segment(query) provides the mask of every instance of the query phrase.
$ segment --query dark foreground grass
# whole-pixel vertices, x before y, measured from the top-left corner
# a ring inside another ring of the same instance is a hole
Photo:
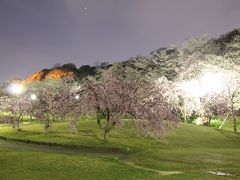
[[[133,167],[128,166],[113,159],[94,156],[93,157],[89,156],[69,155],[62,154],[46,153],[16,150],[4,149],[0,149],[0,172],[1,176],[0,179],[7,179],[11,180],[20,179],[24,180],[29,179],[33,180],[36,179],[97,179],[146,179],[150,178],[153,179],[157,179],[158,175],[155,173],[137,169]]]
[[[124,128],[114,129],[110,135],[110,142],[106,143],[102,142],[102,132],[97,126],[95,121],[88,121],[86,120],[79,123],[79,135],[67,134],[68,123],[55,123],[48,135],[43,134],[41,125],[37,124],[25,125],[22,132],[16,132],[7,126],[0,127],[0,136],[36,141],[51,142],[69,145],[77,145],[81,152],[81,146],[95,149],[95,155],[87,154],[67,154],[63,152],[42,152],[41,150],[33,152],[31,149],[22,149],[6,147],[0,145],[0,179],[84,179],[240,179],[240,135],[226,130],[219,131],[213,128],[184,124],[172,134],[163,142],[158,142],[151,139],[146,139],[142,137],[138,137],[130,128]],[[119,156],[113,153],[109,157],[105,157],[97,151],[102,148],[112,148],[127,149],[128,153]],[[209,173],[209,171],[230,173],[232,176],[217,176]],[[169,174],[159,173],[157,170],[169,172]],[[178,174],[169,175],[172,172],[181,172]]]

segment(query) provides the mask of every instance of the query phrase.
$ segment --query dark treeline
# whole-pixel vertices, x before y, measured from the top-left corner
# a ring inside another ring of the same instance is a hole
[[[209,39],[205,37],[201,37],[188,40],[181,44],[177,44],[171,47],[165,48],[160,48],[155,50],[151,52],[149,56],[138,56],[130,58],[128,60],[115,63],[111,64],[107,62],[97,63],[93,66],[87,65],[82,65],[81,67],[77,68],[74,64],[70,63],[62,65],[56,64],[53,68],[70,70],[76,72],[78,77],[82,79],[88,76],[95,76],[99,70],[106,69],[114,65],[120,68],[125,68],[127,67],[131,69],[137,70],[143,74],[148,74],[156,77],[165,76],[170,80],[174,80],[182,70],[186,70],[184,66],[186,59],[191,59],[190,56],[198,53],[199,59],[203,59],[202,55],[206,56],[207,55],[211,56],[211,55],[223,57],[228,60],[233,62],[239,64],[240,50],[239,46],[240,42],[240,29],[236,29],[232,31],[223,35],[216,39]]]
[[[192,64],[191,59],[192,55],[198,56],[198,59],[204,60],[205,56],[211,56],[211,55],[225,58],[227,61],[235,63],[239,65],[240,63],[240,29],[236,29],[232,31],[223,35],[218,38],[214,39],[209,39],[205,37],[201,37],[187,40],[181,44],[176,44],[171,47],[164,48],[160,48],[153,51],[147,56],[140,56],[132,57],[125,61],[120,61],[116,63],[100,62],[96,63],[93,65],[83,65],[80,67],[76,67],[76,65],[72,63],[67,63],[62,65],[59,63],[55,64],[52,68],[41,70],[47,73],[52,70],[56,69],[60,69],[74,72],[74,73],[80,81],[89,76],[95,76],[101,72],[101,70],[107,69],[115,65],[118,68],[127,68],[139,71],[144,75],[148,75],[154,77],[159,77],[164,76],[171,80],[177,78],[182,71],[186,71],[187,65],[187,61]],[[217,59],[216,57],[211,59]]]

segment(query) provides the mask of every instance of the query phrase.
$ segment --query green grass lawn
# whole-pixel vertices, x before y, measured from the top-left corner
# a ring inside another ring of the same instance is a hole
[[[233,122],[231,118],[229,118],[225,123],[222,128],[228,130],[233,131],[234,127],[233,129]],[[240,130],[240,118],[238,115],[237,120],[237,128],[239,132]]]
[[[89,153],[69,153],[62,151],[57,151],[53,150],[47,151],[40,149],[22,148],[11,146],[5,146],[0,144],[0,179],[101,179],[240,179],[240,134],[224,130],[219,131],[214,128],[184,124],[174,132],[167,137],[165,141],[159,142],[152,139],[146,139],[136,135],[133,130],[127,127],[115,129],[111,132],[109,142],[105,143],[103,140],[103,132],[98,127],[95,121],[89,120],[81,120],[78,126],[79,132],[77,135],[68,133],[68,122],[54,123],[50,133],[46,135],[42,133],[42,126],[36,123],[22,126],[23,131],[19,132],[14,131],[8,126],[4,126],[0,127],[0,136],[12,138],[46,142],[51,142],[68,145],[77,145],[75,151],[81,151],[81,147],[93,148],[93,152]],[[113,153],[108,156],[101,154],[98,149],[118,148],[130,151],[121,154]],[[210,170],[215,172],[222,171],[233,175],[231,176],[217,176],[209,173]],[[179,172],[179,174],[170,175],[172,172]],[[164,175],[163,171],[170,172]]]

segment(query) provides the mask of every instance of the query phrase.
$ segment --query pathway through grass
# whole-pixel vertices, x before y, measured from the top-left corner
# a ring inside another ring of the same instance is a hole
[[[105,157],[112,158],[120,162],[140,170],[148,171],[156,173],[162,176],[166,176],[183,173],[179,171],[165,171],[157,170],[140,166],[128,161],[128,157],[127,153],[113,152],[115,151],[107,152],[103,152],[95,150],[91,151],[89,151],[79,148],[70,148],[54,145],[55,146],[41,145],[29,143],[17,142],[1,139],[0,140],[0,147],[3,148],[15,149],[19,150],[32,151],[46,152],[50,153],[61,154],[72,154],[77,155],[96,156],[100,156]]]

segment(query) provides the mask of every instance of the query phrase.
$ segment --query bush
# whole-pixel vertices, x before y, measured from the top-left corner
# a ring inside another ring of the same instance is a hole
[[[196,125],[197,123],[196,124],[196,119],[195,119],[192,121],[193,122],[191,123]]]
[[[219,128],[221,126],[222,122],[221,120],[214,119],[210,121],[210,126],[212,127]]]
[[[196,124],[196,120],[199,116],[197,114],[193,113],[192,115],[187,118],[187,122],[189,123]]]

